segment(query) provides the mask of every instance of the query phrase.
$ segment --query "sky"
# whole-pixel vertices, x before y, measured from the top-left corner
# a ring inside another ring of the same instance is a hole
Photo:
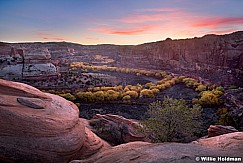
[[[103,44],[133,45],[138,44],[163,40],[167,38],[180,39],[198,37],[208,34],[225,34],[243,30],[243,0],[0,0],[0,41],[9,42],[40,42],[61,41],[72,42],[86,45]]]

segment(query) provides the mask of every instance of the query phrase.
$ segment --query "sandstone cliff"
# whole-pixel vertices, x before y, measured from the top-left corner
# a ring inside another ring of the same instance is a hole
[[[18,49],[22,49],[26,48],[33,49],[42,47],[48,49],[55,63],[61,65],[75,61],[82,61],[92,63],[96,55],[105,56],[115,61],[109,65],[138,68],[166,70],[172,72],[188,76],[201,77],[203,80],[225,85],[236,85],[243,86],[243,30],[229,34],[223,35],[207,35],[200,38],[183,39],[177,40],[165,39],[167,40],[137,45],[121,45],[123,46],[106,44],[102,45],[82,45],[64,42],[34,43],[27,43],[7,44],[7,45]],[[1,43],[0,45],[6,45],[6,43]]]
[[[134,46],[123,49],[121,59],[121,65],[131,67],[138,67],[152,69],[166,69],[173,72],[182,73],[186,75],[191,75],[200,76],[204,78],[213,80],[214,82],[221,83],[217,80],[220,78],[223,84],[231,83],[242,85],[243,73],[243,32],[235,32],[235,33],[219,36],[221,35],[207,35],[201,38],[174,40],[169,39],[162,41]]]

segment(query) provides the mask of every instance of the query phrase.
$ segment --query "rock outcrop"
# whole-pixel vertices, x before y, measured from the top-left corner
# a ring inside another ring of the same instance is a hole
[[[113,147],[110,149],[94,155],[87,159],[81,160],[75,160],[70,163],[104,163],[102,162],[111,163],[115,162],[144,163],[152,163],[156,162],[165,163],[172,162],[193,163],[197,161],[202,161],[202,156],[207,156],[218,159],[218,157],[237,157],[242,159],[243,145],[243,132],[235,132],[237,133],[232,133],[210,138],[187,144],[177,143],[162,143],[152,144],[144,142],[133,142]],[[210,162],[209,160],[206,162]]]
[[[39,79],[54,78],[58,76],[57,68],[50,62],[51,60],[51,56],[49,51],[45,48],[30,48],[32,49],[24,48],[20,49],[14,48],[9,45],[2,45],[0,51],[0,77],[6,79],[14,80],[31,79]]]
[[[176,143],[161,143],[153,144],[146,142],[137,141],[112,147],[93,133],[88,127],[90,121],[79,118],[79,112],[77,107],[72,103],[58,96],[42,92],[37,89],[25,84],[7,81],[0,79],[0,161],[9,162],[55,162],[90,163],[100,163],[107,162],[107,163],[120,162],[188,162],[186,163],[195,162],[196,157],[201,156],[223,157],[227,156],[234,157],[242,157],[243,147],[243,132],[236,132],[199,140],[188,144]],[[112,125],[119,128],[127,128],[123,131],[130,131],[124,135],[128,134],[126,141],[132,140],[130,136],[136,136],[132,129],[138,125],[136,121],[126,119],[119,116],[111,115],[97,115],[96,120],[95,119],[90,123]],[[196,159],[203,160],[200,157]]]
[[[230,153],[235,153],[235,155],[242,156],[243,150],[243,132],[233,132],[235,133],[231,133],[217,136],[216,137],[206,138],[205,139],[203,138],[196,141],[192,142],[192,144],[195,144],[203,146],[209,148],[223,149],[223,150],[228,152],[229,154],[227,155],[230,155]]]
[[[146,139],[146,135],[142,134],[139,130],[141,130],[141,126],[137,120],[127,119],[121,116],[109,114],[102,115],[98,114],[96,114],[89,122],[92,131],[100,137],[108,142],[113,145],[117,145],[130,142],[137,141],[149,141]]]
[[[230,133],[234,132],[238,132],[238,130],[231,126],[214,125],[213,125],[210,125],[208,129],[208,137],[212,137],[221,135]]]
[[[76,159],[83,159],[99,151],[109,148],[109,145],[98,137],[85,126],[79,117],[79,111],[76,105],[58,96],[42,92],[28,85],[20,83],[12,82],[0,79],[0,161],[11,162],[67,162]]]

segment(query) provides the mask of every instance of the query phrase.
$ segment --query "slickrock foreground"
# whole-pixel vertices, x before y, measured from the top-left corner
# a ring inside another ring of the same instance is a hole
[[[196,157],[201,156],[224,157],[241,157],[242,160],[243,146],[243,132],[238,132],[214,137],[187,144],[179,143],[160,143],[154,144],[143,142],[133,142],[113,147],[110,149],[94,155],[87,159],[81,160],[75,160],[70,163],[112,163],[116,162],[137,163],[166,163],[171,162],[192,163],[196,162]],[[229,143],[229,145],[226,144]],[[220,145],[223,144],[223,146]]]
[[[161,143],[153,144],[146,142],[137,141],[112,147],[93,133],[91,130],[86,127],[88,121],[79,118],[79,110],[74,104],[58,96],[42,92],[28,85],[19,83],[2,80],[0,78],[0,162],[56,162],[60,163],[64,162],[81,163],[99,163],[130,162],[135,163],[140,162],[187,162],[185,163],[195,162],[196,156],[231,157],[242,157],[243,149],[243,132],[236,132],[199,140],[188,144],[178,143]],[[118,116],[110,115],[98,115],[96,120],[103,120],[96,122],[112,124],[117,127],[127,126],[127,129],[136,136],[128,126],[137,124],[136,123]],[[128,141],[131,139],[123,139]]]
[[[109,147],[109,145],[102,140],[87,128],[84,125],[79,118],[79,110],[74,104],[58,96],[50,94],[44,93],[30,86],[24,84],[2,80],[0,78],[0,161],[13,162],[59,162],[57,163],[68,162],[74,159],[80,159],[84,158]]]

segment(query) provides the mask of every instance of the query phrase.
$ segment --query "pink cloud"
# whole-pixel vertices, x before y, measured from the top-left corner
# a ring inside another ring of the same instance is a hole
[[[216,27],[223,26],[232,25],[243,24],[243,17],[231,17],[233,18],[225,17],[220,17],[218,18],[210,18],[204,19],[194,23],[194,24],[191,25],[194,27],[211,27],[215,28]]]
[[[58,35],[50,33],[42,32],[37,32],[36,35],[40,37],[44,40],[57,40],[61,41],[62,40],[66,40],[62,37],[61,37]]]
[[[136,26],[129,28],[124,28],[108,27],[106,26],[94,28],[93,28],[88,29],[94,31],[105,34],[124,35],[135,35],[147,33],[149,31],[154,27],[150,25],[139,25],[141,26]]]
[[[107,20],[100,24],[95,24],[96,27],[91,28],[87,29],[103,34],[124,35],[130,36],[128,35],[139,35],[156,33],[160,33],[170,35],[177,37],[188,37],[197,35],[201,35],[203,32],[201,31],[213,31],[217,34],[228,33],[234,30],[227,30],[234,25],[238,25],[243,24],[243,18],[241,17],[230,18],[226,17],[213,17],[202,15],[200,15],[179,9],[175,8],[149,8],[147,9],[140,9],[136,10],[131,14],[124,17],[119,18],[111,20]]]

